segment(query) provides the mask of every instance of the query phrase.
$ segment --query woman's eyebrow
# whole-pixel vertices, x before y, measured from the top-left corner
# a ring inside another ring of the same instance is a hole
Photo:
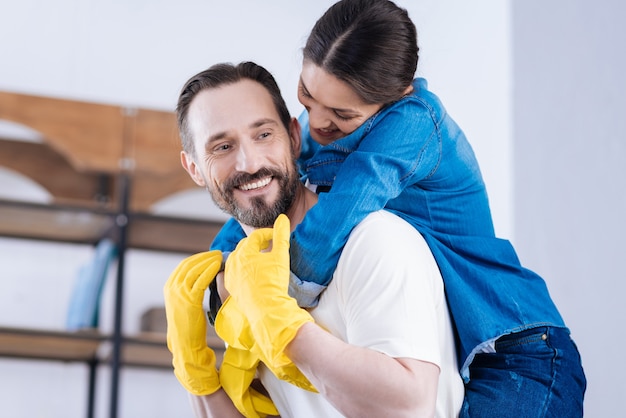
[[[301,75],[299,78],[299,80],[300,84],[305,92],[310,96],[313,97],[310,93],[306,85],[302,79]]]

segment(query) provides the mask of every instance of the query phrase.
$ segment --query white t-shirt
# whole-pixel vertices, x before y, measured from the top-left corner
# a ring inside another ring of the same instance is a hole
[[[440,273],[430,250],[423,238],[413,227],[400,218],[386,211],[380,211],[371,214],[353,230],[339,260],[333,279],[321,296],[318,306],[310,311],[317,324],[342,340],[354,345],[373,349],[394,357],[412,358],[437,364],[440,369],[436,417],[457,417],[464,397],[464,388],[457,366],[453,334]],[[306,391],[278,379],[265,367],[259,367],[260,377],[283,418],[290,417],[300,418],[337,417],[343,416],[319,394]]]

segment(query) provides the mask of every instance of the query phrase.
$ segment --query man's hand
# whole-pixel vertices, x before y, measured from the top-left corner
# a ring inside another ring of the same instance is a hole
[[[224,390],[227,394],[237,409],[247,418],[254,418],[270,416],[278,416],[279,414],[271,399],[263,394],[255,390],[251,385],[255,377],[259,359],[254,353],[228,346],[224,354],[220,371],[220,380]]]
[[[250,378],[247,373],[251,370],[254,376],[258,362],[261,361],[280,379],[307,390],[317,392],[314,387],[290,359],[279,367],[274,367],[260,352],[248,320],[233,298],[229,296],[223,304],[218,313],[215,322],[215,329],[218,336],[228,344],[220,372],[220,378],[222,385],[240,411],[250,411],[249,407],[243,405],[248,405],[247,398],[251,396],[256,405],[255,393],[241,395],[242,389],[248,387],[242,383],[246,381],[244,377]],[[254,365],[245,365],[255,361]],[[239,383],[231,384],[235,379]],[[237,372],[240,376],[234,377]]]
[[[193,255],[182,261],[170,276],[164,287],[164,294],[167,322],[167,345],[173,356],[174,374],[185,389],[195,395],[206,395],[214,393],[221,387],[216,365],[215,353],[207,345],[206,337],[207,333],[206,316],[202,305],[205,291],[220,269],[222,260],[221,251],[210,251]]]
[[[290,228],[289,219],[284,215],[279,215],[272,229],[267,228],[257,230],[241,241],[227,259],[225,271],[225,286],[238,307],[249,322],[253,340],[251,350],[256,353],[271,369],[278,370],[293,363],[284,354],[285,347],[291,342],[302,325],[313,320],[309,313],[298,306],[296,300],[288,296],[288,289],[290,272],[289,261],[289,246]]]

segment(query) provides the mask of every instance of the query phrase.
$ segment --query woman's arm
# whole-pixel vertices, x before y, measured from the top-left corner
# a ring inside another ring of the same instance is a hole
[[[387,110],[371,123],[367,122],[350,135],[319,150],[314,158],[319,164],[309,165],[309,176],[312,184],[323,180],[333,186],[329,192],[320,194],[318,203],[309,210],[303,221],[294,231],[291,241],[291,269],[301,280],[324,285],[328,284],[350,231],[368,214],[384,208],[390,200],[399,196],[406,187],[432,174],[441,158],[440,139],[432,116],[425,107],[414,103],[407,103]],[[343,144],[351,144],[353,148],[356,141],[359,147],[347,156]],[[329,166],[341,164],[337,171],[327,171]]]

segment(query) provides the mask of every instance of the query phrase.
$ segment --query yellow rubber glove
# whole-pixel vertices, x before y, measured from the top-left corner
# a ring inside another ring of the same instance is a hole
[[[280,215],[275,222],[273,229],[266,228],[256,230],[240,242],[227,259],[225,269],[225,286],[243,314],[248,319],[254,342],[252,349],[271,370],[279,370],[293,362],[284,354],[285,347],[292,341],[300,327],[313,319],[307,311],[299,307],[295,299],[288,295],[288,289],[290,273],[289,246],[290,228],[289,219],[284,215]]]
[[[257,367],[259,363],[258,357],[250,351],[238,349],[231,346],[228,346],[224,354],[219,374],[221,383],[223,388],[238,410],[247,418],[264,418],[269,415],[279,415],[279,414],[271,399],[250,387],[255,376]]]
[[[207,321],[205,312],[202,305],[205,291],[221,268],[222,254],[218,251],[210,251],[197,254],[187,258],[180,263],[169,278],[164,287],[164,294],[167,323],[167,345],[173,356],[174,374],[185,389],[195,395],[206,395],[214,393],[221,387],[216,365],[215,353],[207,345]]]
[[[238,307],[235,301],[230,295],[222,305],[216,317],[215,324],[215,329],[218,336],[227,343],[229,348],[250,353],[254,351],[256,354],[250,354],[248,361],[263,361],[273,374],[280,379],[288,382],[306,390],[317,392],[315,388],[296,366],[287,357],[287,363],[275,368],[266,358],[262,358],[262,354],[258,348],[248,321],[241,310]],[[226,391],[233,400],[241,398],[237,392],[232,392]],[[226,385],[222,378],[222,384],[226,390]],[[242,364],[240,360],[237,364]],[[242,409],[239,410],[243,413]]]

